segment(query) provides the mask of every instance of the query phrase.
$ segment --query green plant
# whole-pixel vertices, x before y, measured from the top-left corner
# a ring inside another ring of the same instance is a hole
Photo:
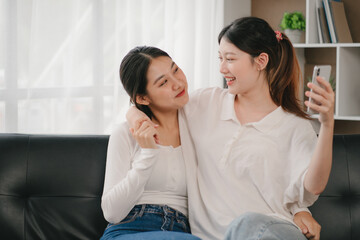
[[[280,28],[281,26],[282,30],[289,29],[296,29],[304,31],[305,29],[305,19],[302,13],[300,12],[296,12],[296,11],[291,13],[285,12],[281,21]]]

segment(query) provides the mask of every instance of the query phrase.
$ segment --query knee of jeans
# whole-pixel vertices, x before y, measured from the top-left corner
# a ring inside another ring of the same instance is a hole
[[[231,224],[232,226],[233,224],[238,225],[240,223],[245,224],[249,224],[258,223],[259,221],[259,220],[263,219],[264,215],[259,213],[251,212],[247,212],[242,214],[234,220]]]

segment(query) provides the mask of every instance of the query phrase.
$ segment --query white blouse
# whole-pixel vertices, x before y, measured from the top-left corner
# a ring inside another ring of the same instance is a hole
[[[104,216],[107,221],[113,223],[117,223],[127,216],[131,209],[138,204],[152,204],[167,205],[187,215],[188,209],[185,165],[182,152],[182,147],[162,146],[158,145],[158,149],[141,149],[130,133],[127,123],[121,123],[110,136],[107,155],[104,187],[101,204]]]
[[[190,102],[184,107],[190,133],[193,139],[198,163],[197,179],[202,201],[203,212],[195,215],[195,221],[191,220],[192,233],[204,239],[223,239],[224,234],[230,222],[243,213],[251,211],[276,216],[291,222],[295,213],[313,204],[317,197],[306,191],[304,187],[304,178],[316,144],[317,137],[309,121],[286,112],[280,107],[257,122],[241,125],[236,116],[234,108],[234,95],[229,94],[227,90],[216,88],[209,88],[196,91],[190,97]],[[189,195],[190,208],[193,203],[192,196]],[[194,214],[201,208],[193,208]]]

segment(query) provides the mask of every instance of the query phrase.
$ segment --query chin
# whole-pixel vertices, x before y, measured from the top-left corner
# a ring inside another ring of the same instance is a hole
[[[234,95],[238,94],[238,91],[234,88],[228,87],[228,91],[229,93]]]

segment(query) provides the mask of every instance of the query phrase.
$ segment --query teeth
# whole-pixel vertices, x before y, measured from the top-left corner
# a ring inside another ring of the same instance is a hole
[[[226,81],[234,81],[235,80],[235,76],[234,78],[226,78]]]

